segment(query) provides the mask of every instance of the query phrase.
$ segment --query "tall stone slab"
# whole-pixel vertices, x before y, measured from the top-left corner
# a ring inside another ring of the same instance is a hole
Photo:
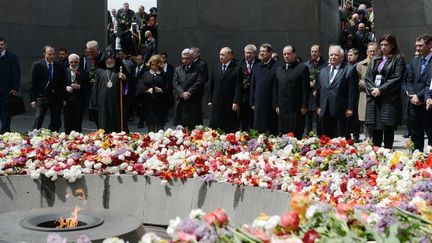
[[[27,100],[28,94],[31,64],[36,60],[40,59],[42,48],[46,45],[51,45],[55,47],[66,47],[71,52],[81,54],[85,46],[86,41],[93,39],[101,43],[101,47],[106,45],[106,38],[105,29],[107,18],[107,3],[103,0],[92,1],[80,0],[63,0],[59,1],[55,0],[16,0],[12,1],[4,1],[1,8],[0,21],[0,36],[7,38],[8,49],[16,54],[20,60],[22,73],[22,81],[21,90]]]
[[[374,9],[374,16],[377,33],[377,39],[385,33],[391,33],[395,35],[399,44],[401,53],[403,54],[407,62],[411,60],[415,51],[415,38],[420,35],[426,33],[432,34],[432,0],[413,0],[409,1],[397,0],[380,0],[378,1],[373,1]]]

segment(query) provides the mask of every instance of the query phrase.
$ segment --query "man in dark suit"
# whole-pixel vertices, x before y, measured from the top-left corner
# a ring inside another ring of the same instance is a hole
[[[250,93],[250,104],[254,112],[254,129],[260,132],[268,132],[272,134],[277,134],[277,115],[275,109],[273,106],[273,98],[272,98],[275,81],[276,69],[277,68],[276,63],[271,57],[272,52],[273,50],[271,44],[265,43],[260,46],[259,55],[261,62],[256,67],[252,75]]]
[[[431,50],[432,46],[432,35],[424,34],[416,38],[415,44],[416,46],[416,50],[419,55],[413,59],[411,63],[408,65],[406,85],[406,95],[410,97],[410,103],[408,121],[410,125],[411,138],[416,149],[423,151],[424,147],[424,133],[426,133],[428,137],[428,144],[432,146],[432,134],[431,130],[432,126],[432,118],[430,112],[426,112],[425,95],[426,85],[428,77],[428,70],[431,69],[432,54]]]
[[[348,139],[350,138],[348,127],[348,118],[352,116],[355,109],[357,109],[358,91],[358,74],[356,70],[353,66],[343,62],[344,58],[344,51],[340,46],[336,45],[329,46],[329,61],[330,65],[322,69],[319,75],[317,86],[317,111],[322,119],[323,125],[323,134],[331,138],[343,136]]]
[[[194,129],[198,125],[202,125],[203,123],[201,101],[202,103],[203,89],[204,84],[202,76],[202,72],[197,66],[193,65],[193,57],[191,49],[186,48],[182,52],[182,65],[175,68],[173,79],[174,89],[174,93],[176,101],[174,125],[181,125],[190,129]]]
[[[283,56],[285,63],[284,65],[280,66],[276,69],[276,78],[274,88],[273,97],[277,114],[278,112],[278,128],[279,134],[285,134],[291,132],[299,139],[301,139],[305,122],[305,116],[308,106],[310,92],[309,85],[309,70],[306,65],[297,61],[296,56],[295,48],[289,45],[283,48]]]
[[[311,59],[305,62],[306,65],[309,69],[310,78],[309,85],[310,94],[308,110],[306,114],[306,118],[305,133],[308,134],[313,130],[313,120],[316,115],[316,134],[320,137],[322,131],[322,127],[321,120],[316,114],[316,96],[314,95],[316,90],[316,83],[320,70],[324,67],[328,65],[328,62],[321,55],[320,45],[315,44],[311,46],[310,53]]]
[[[0,133],[10,132],[11,119],[5,112],[5,103],[7,95],[12,95],[16,96],[20,86],[20,65],[17,56],[7,50],[6,45],[6,41],[4,37],[0,37],[0,114],[1,128]]]
[[[139,117],[138,128],[143,128],[144,126],[145,117],[144,108],[144,98],[140,95],[136,95],[136,89],[134,92],[130,92],[131,95],[132,93],[135,97],[132,102],[134,109]],[[143,75],[147,70],[147,69],[144,63],[143,56],[138,54],[135,58],[135,66],[136,66],[131,79],[133,86],[137,87],[139,81]]]
[[[163,70],[166,75],[167,76],[165,76],[168,81],[169,85],[168,88],[169,92],[168,97],[168,110],[172,108],[174,105],[173,83],[174,67],[174,66],[169,63],[168,62],[167,60],[168,54],[164,52],[160,53],[160,54],[162,61],[164,64]]]
[[[66,104],[64,108],[64,123],[65,133],[69,134],[71,131],[82,132],[82,123],[83,115],[85,107],[85,94],[87,87],[89,83],[89,78],[88,73],[79,67],[80,57],[76,54],[70,54],[68,58],[69,63],[69,67],[66,68],[65,76],[66,80]]]
[[[220,51],[219,56],[220,60],[220,64],[215,65],[212,69],[209,85],[208,101],[208,105],[211,109],[210,127],[214,129],[221,129],[227,133],[234,132],[238,129],[237,112],[239,109],[241,93],[242,77],[242,72],[237,63],[233,62],[233,51],[228,47],[223,47]]]
[[[240,66],[243,75],[242,82],[242,92],[239,116],[240,116],[240,127],[242,131],[247,131],[253,128],[253,119],[254,115],[253,111],[250,106],[250,88],[251,78],[253,71],[255,67],[259,62],[257,55],[257,47],[252,44],[247,44],[244,49],[244,59],[241,61]]]
[[[201,74],[203,81],[204,84],[207,83],[208,79],[209,79],[208,66],[206,62],[201,58],[200,53],[200,49],[196,47],[191,47],[190,49],[192,52],[193,64],[198,70]]]
[[[61,127],[61,109],[66,103],[66,99],[65,94],[66,90],[65,81],[65,71],[63,65],[59,62],[54,60],[55,58],[55,49],[50,46],[44,46],[44,58],[33,63],[31,70],[30,93],[30,99],[32,108],[36,109],[33,125],[33,129],[41,129],[45,115],[49,108],[51,115],[51,121],[48,128],[53,131],[59,131]]]

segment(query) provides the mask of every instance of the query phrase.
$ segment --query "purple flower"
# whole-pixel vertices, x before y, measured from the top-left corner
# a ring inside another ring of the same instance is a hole
[[[76,242],[77,243],[90,243],[92,242],[88,236],[84,235],[80,235]]]
[[[194,235],[198,241],[199,242],[208,243],[217,241],[217,236],[215,230],[208,224],[204,221],[203,221],[196,219],[184,219],[177,228],[177,231],[182,232],[189,234]]]
[[[207,183],[215,182],[216,180],[214,175],[212,174],[205,174],[203,177],[203,181]]]

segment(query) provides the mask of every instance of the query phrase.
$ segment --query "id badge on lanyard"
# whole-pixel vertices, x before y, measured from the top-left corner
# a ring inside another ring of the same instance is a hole
[[[376,87],[380,87],[382,80],[382,75],[378,74],[377,76],[376,74],[375,81],[375,85]]]

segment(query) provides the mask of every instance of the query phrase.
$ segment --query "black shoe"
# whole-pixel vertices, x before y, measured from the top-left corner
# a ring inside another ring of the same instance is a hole
[[[410,138],[410,133],[406,132],[403,136],[403,138]]]

